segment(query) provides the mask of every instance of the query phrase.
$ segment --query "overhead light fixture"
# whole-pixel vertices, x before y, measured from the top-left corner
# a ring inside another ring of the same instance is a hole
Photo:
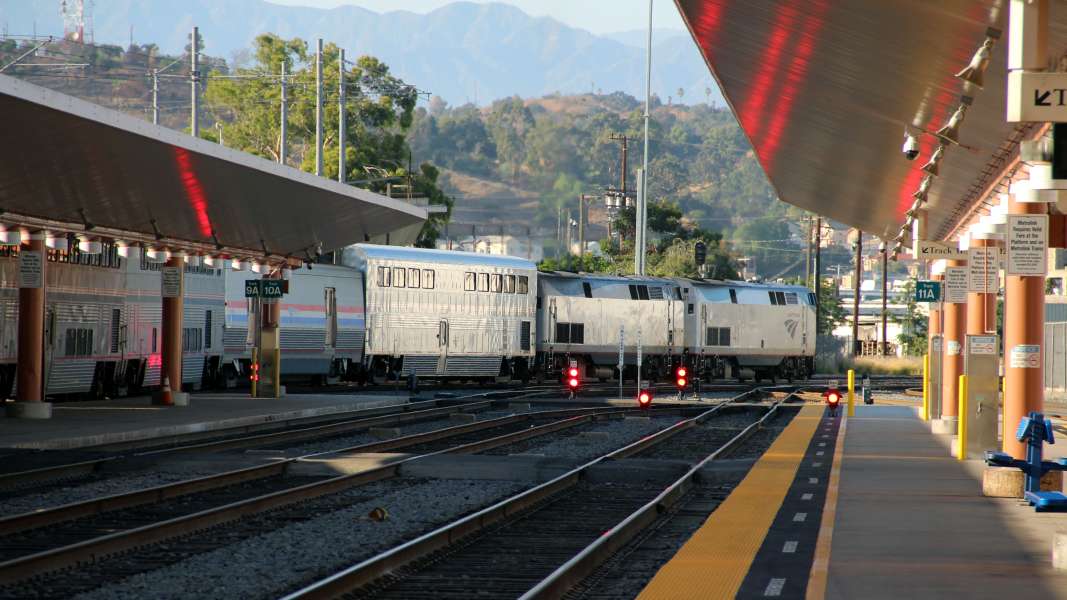
[[[924,202],[927,200],[927,196],[932,183],[932,176],[928,175],[922,179],[919,187],[915,193],[912,194],[914,199]]]
[[[69,247],[69,239],[66,233],[47,233],[45,239],[46,247],[57,251],[64,252],[68,251]]]
[[[945,148],[944,144],[939,144],[937,148],[931,156],[927,163],[921,168],[922,171],[934,176],[939,175],[939,164],[944,154]]]
[[[185,264],[191,267],[200,267],[202,262],[202,257],[198,255],[189,254],[184,257]]]
[[[218,268],[222,266],[224,259],[216,256],[209,256],[211,255],[203,257],[203,264],[208,267],[213,268]]]
[[[144,256],[147,261],[155,263],[160,263],[165,262],[169,259],[170,255],[168,251],[161,249],[150,247],[146,247],[144,250]]]
[[[918,212],[922,206],[925,201],[925,197],[921,198],[916,198],[909,210],[904,215],[908,218],[915,218]]]
[[[0,245],[9,246],[19,245],[22,241],[21,231],[18,229],[9,229],[0,227]]]
[[[243,261],[239,259],[233,259],[231,262],[231,269],[234,271],[245,271],[248,266],[247,262]]]
[[[963,69],[954,75],[959,78],[982,89],[984,82],[984,74],[990,61],[992,48],[1001,35],[1001,31],[994,28],[987,29],[986,37],[982,44],[973,56],[969,64]]]
[[[959,145],[959,129],[966,114],[967,107],[971,103],[972,99],[965,96],[960,104],[947,123],[935,132],[935,135],[945,141]]]
[[[99,240],[82,237],[84,238],[79,238],[78,244],[78,248],[81,253],[89,255],[97,255],[102,253],[103,248],[102,244]]]

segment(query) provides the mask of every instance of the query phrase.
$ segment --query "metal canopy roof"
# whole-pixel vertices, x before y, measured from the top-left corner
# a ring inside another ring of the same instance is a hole
[[[174,247],[219,249],[223,252],[263,254],[300,257],[368,240],[410,243],[427,217],[423,208],[326,179],[162,127],[7,76],[0,76],[0,113],[5,117],[0,132],[0,208],[3,220],[14,223],[51,223],[77,231],[87,223],[101,230],[138,234]]]
[[[1005,121],[1006,0],[743,0],[675,0],[692,35],[755,150],[759,160],[782,200],[886,238],[895,237],[924,175],[921,169],[938,145],[936,136],[920,135],[921,156],[909,163],[900,152],[906,126],[933,133],[949,120],[964,93],[974,98],[960,129],[960,146],[950,146],[930,189],[928,235],[943,238],[968,205],[980,200],[981,192],[991,186],[1015,147],[1010,141],[1034,134],[1032,126],[1019,129]],[[985,37],[988,26],[1004,32],[993,49],[983,89],[976,89],[953,76],[968,64]],[[1067,44],[1067,10],[1051,10],[1050,45],[1054,55]]]

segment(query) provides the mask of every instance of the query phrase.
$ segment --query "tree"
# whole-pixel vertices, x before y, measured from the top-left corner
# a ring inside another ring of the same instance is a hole
[[[895,322],[901,325],[902,331],[897,337],[897,342],[903,347],[906,354],[914,356],[925,354],[927,350],[928,340],[928,318],[919,311],[918,304],[915,300],[915,281],[908,281],[901,295],[896,300],[906,306],[905,314],[901,316],[894,316],[890,318]]]
[[[830,279],[825,279],[820,282],[819,291],[818,317],[819,325],[817,335],[831,335],[834,329],[845,322],[846,318],[845,312],[841,304],[836,284]]]

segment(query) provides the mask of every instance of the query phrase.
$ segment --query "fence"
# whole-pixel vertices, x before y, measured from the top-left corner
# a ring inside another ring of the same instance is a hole
[[[1044,384],[1047,391],[1062,394],[1067,393],[1067,322],[1044,323]]]

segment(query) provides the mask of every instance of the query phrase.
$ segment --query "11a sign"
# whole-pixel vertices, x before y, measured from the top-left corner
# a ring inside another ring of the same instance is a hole
[[[941,301],[941,284],[937,281],[917,281],[915,289],[915,302],[922,302],[935,303]]]

